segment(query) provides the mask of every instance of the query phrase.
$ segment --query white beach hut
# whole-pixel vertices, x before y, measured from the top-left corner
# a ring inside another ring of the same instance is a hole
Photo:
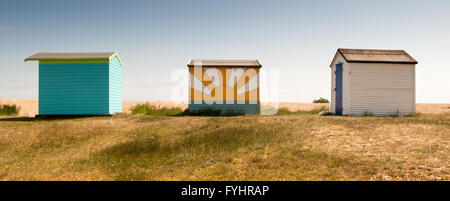
[[[415,70],[416,60],[403,50],[379,50],[357,49],[338,49],[330,65],[332,82],[331,89],[331,112],[340,115],[350,115],[355,116],[370,115],[379,116],[402,115],[411,115],[415,113]]]

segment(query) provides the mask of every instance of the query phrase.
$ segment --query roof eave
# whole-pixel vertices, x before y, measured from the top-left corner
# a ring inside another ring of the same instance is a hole
[[[103,58],[27,58],[24,60],[25,62],[28,61],[32,61],[49,60],[103,60],[101,59],[106,60],[111,58],[105,58],[101,57]]]
[[[112,58],[116,56],[118,58],[119,62],[123,68],[123,63],[119,56],[117,52],[114,52],[109,58],[110,61]]]
[[[383,63],[398,64],[418,64],[417,60],[416,62],[404,62],[388,61],[372,61],[356,60],[351,60],[349,61],[345,60],[349,63]]]
[[[338,53],[341,54],[344,59],[346,61],[348,60],[343,56],[345,55],[342,55],[342,54],[339,49],[338,49],[336,53],[335,54],[335,55],[332,60],[332,62],[331,62],[329,67],[332,68],[333,64],[335,61],[338,54]]]
[[[218,67],[225,67],[242,68],[261,68],[262,66],[258,59],[251,61],[255,61],[257,65],[229,65],[231,64],[217,65],[218,64],[210,65],[207,64],[203,65],[204,64],[198,65],[193,65],[191,64],[193,60],[194,59],[189,59],[187,66],[188,67],[211,67],[209,68]]]
[[[246,66],[236,65],[192,65],[188,64],[187,67],[212,67],[210,68],[215,67],[225,67],[242,68],[260,68],[263,66],[261,65]]]

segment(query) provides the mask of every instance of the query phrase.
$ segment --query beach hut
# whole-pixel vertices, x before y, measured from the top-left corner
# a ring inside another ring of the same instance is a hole
[[[37,53],[25,59],[24,61],[39,60],[39,116],[90,115],[109,115],[122,112],[122,82],[123,64],[117,53],[113,52],[98,52],[94,53]]]
[[[190,112],[207,110],[214,111],[219,111],[223,114],[257,114],[260,112],[259,87],[259,71],[262,65],[256,60],[203,60],[191,59],[188,64],[190,78],[189,79],[189,95],[188,108]]]
[[[411,115],[415,113],[415,70],[416,60],[403,50],[381,50],[359,49],[338,49],[330,65],[332,82],[331,87],[331,112],[340,115],[352,115],[356,116],[369,115],[379,116],[402,115]]]

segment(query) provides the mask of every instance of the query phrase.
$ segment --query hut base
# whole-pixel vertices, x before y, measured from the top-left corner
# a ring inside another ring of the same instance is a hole
[[[76,115],[72,114],[68,115],[61,114],[49,115],[35,115],[35,119],[68,119],[75,118],[92,117],[106,117],[115,116],[120,114],[122,113],[116,113],[112,114],[84,114]]]

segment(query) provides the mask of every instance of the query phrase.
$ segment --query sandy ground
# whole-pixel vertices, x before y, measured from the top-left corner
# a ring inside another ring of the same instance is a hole
[[[10,105],[14,104],[20,107],[19,116],[35,116],[38,112],[38,100],[10,99],[0,99],[0,105],[6,104]],[[148,103],[157,107],[179,107],[183,109],[187,109],[187,103],[176,103],[165,101],[123,101],[123,109],[124,113],[130,113],[132,107],[137,104]],[[450,114],[450,104],[428,104],[420,103],[416,105],[416,110],[418,113],[431,114],[443,114],[447,113]],[[290,102],[280,102],[279,105],[280,108],[287,108],[292,111],[301,110],[307,111],[324,107],[329,109],[329,104],[298,103]],[[262,106],[269,106],[269,103],[264,103],[263,101]]]

